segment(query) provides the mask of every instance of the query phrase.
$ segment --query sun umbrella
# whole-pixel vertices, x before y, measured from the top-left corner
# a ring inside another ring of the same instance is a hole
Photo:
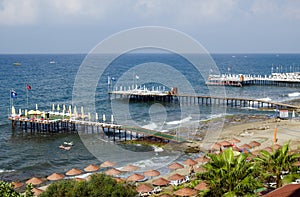
[[[96,171],[100,169],[100,167],[93,164],[91,164],[85,168],[84,167],[84,171],[89,172],[91,172]]]
[[[222,145],[218,143],[214,143],[211,148],[211,149],[215,150],[219,150],[221,146]]]
[[[78,107],[74,106],[73,112],[76,118],[77,114],[77,108]]]
[[[137,193],[138,192],[144,193],[149,192],[153,190],[153,187],[147,184],[142,183],[144,184],[139,184],[136,189]]]
[[[262,150],[265,150],[270,153],[273,152],[273,148],[269,147],[267,147]]]
[[[73,179],[78,182],[79,181],[85,181],[85,179],[83,178],[77,177]]]
[[[38,110],[38,105],[36,103],[36,110]]]
[[[257,147],[261,145],[260,143],[256,141],[253,141],[248,144],[252,147],[252,148]]]
[[[29,115],[28,114],[28,112],[26,108],[25,110],[25,116]]]
[[[43,180],[39,178],[33,177],[32,178],[26,181],[26,184],[32,183],[30,184],[34,185],[38,185],[44,182],[43,181]]]
[[[198,162],[190,158],[186,160],[183,162],[186,166],[187,165],[192,166],[197,164]]]
[[[117,177],[113,179],[115,180],[115,181],[119,183],[120,182],[125,181],[121,178]]]
[[[230,146],[232,144],[229,142],[224,140],[224,141],[219,142],[220,145],[225,146]]]
[[[135,171],[140,167],[135,166],[131,164],[130,164],[126,166],[121,169],[121,171],[129,172],[130,171]]]
[[[107,175],[113,176],[117,175],[121,173],[121,171],[114,168],[108,170],[104,173]]]
[[[12,182],[14,186],[15,189],[23,186],[24,184],[20,182]]]
[[[184,166],[176,162],[175,162],[168,166],[169,169],[174,170],[184,168]]]
[[[101,167],[111,167],[115,165],[117,163],[109,161],[106,161],[99,166]]]
[[[60,107],[58,103],[57,106],[57,111],[60,111]]]
[[[172,176],[168,177],[168,180],[172,181],[172,180],[176,181],[177,180],[183,180],[185,177],[179,174],[173,174]]]
[[[76,168],[74,168],[72,169],[67,172],[66,171],[66,175],[71,176],[78,175],[82,173],[82,171]]]
[[[239,146],[239,148],[246,149],[251,149],[252,147],[251,146],[247,144],[242,144],[244,145]]]
[[[231,148],[233,149],[231,150],[236,151],[240,151],[240,149],[236,146],[235,146]]]
[[[273,146],[275,150],[277,150],[281,148],[282,146],[278,144],[276,144]]]
[[[195,159],[195,161],[202,163],[206,163],[206,162],[210,161],[210,159],[204,156],[202,156],[200,157]]]
[[[52,104],[52,111],[55,111],[55,106],[56,105]]]
[[[152,181],[153,186],[154,185],[159,186],[162,186],[167,185],[171,182],[163,178],[159,178]]]
[[[145,171],[144,174],[146,176],[150,177],[159,176],[160,174],[160,172],[156,170],[147,170],[149,171]]]
[[[44,190],[36,188],[33,188],[32,191],[34,194],[34,196],[39,196],[43,191],[44,193]]]
[[[51,175],[47,177],[47,179],[52,181],[64,179],[62,178],[66,177],[62,174],[55,173],[51,174]]]
[[[112,113],[111,115],[111,123],[115,122],[114,121],[114,117]]]
[[[85,107],[81,106],[81,115],[83,119],[84,117],[84,108]]]
[[[182,188],[173,193],[174,194],[178,196],[193,196],[197,195],[198,192],[196,190],[188,188]]]
[[[19,107],[19,115],[23,114],[22,113],[22,111]]]
[[[236,138],[233,138],[229,141],[232,143],[239,143],[240,141],[240,140]]]
[[[16,114],[15,107],[13,105],[11,108],[11,114],[14,115]]]
[[[63,105],[63,111],[67,110],[66,109],[66,107],[64,103]]]
[[[197,185],[194,187],[194,189],[199,190],[207,190],[208,188],[208,186],[206,182],[203,181],[201,182]]]
[[[202,173],[208,171],[202,166],[194,168],[194,171],[197,173]]]
[[[88,113],[88,119],[90,122],[91,119],[91,115],[89,111]]]
[[[132,175],[127,178],[127,181],[139,181],[144,179],[145,177],[146,176],[142,175],[136,173]]]
[[[106,117],[104,113],[102,117],[104,123],[105,121],[106,123]]]
[[[95,116],[96,121],[98,121],[98,113],[96,113]]]

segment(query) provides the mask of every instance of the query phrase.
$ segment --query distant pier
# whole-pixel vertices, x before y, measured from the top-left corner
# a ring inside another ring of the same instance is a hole
[[[112,91],[108,93],[110,95],[110,99],[121,99],[119,100],[127,99],[138,102],[147,102],[151,101],[166,102],[178,102],[184,104],[190,104],[206,106],[211,105],[219,105],[235,107],[248,107],[260,109],[279,109],[296,110],[300,110],[300,106],[293,105],[267,100],[256,99],[246,98],[220,97],[214,96],[192,95],[182,94],[178,94],[177,88],[174,88],[170,91],[154,91],[145,89],[139,90],[141,89],[127,90],[120,90]]]
[[[292,72],[290,73],[273,73],[270,75],[256,75],[234,74],[229,74],[213,75],[209,75],[208,79],[206,82],[207,85],[215,85],[228,86],[232,86],[241,87],[251,85],[260,85],[279,86],[296,87],[300,87],[300,72]]]

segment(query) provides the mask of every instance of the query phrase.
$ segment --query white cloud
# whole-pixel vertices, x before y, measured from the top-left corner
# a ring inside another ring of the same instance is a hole
[[[36,22],[37,18],[38,5],[37,1],[31,0],[1,0],[0,3],[0,24],[9,25],[19,25],[32,24]]]

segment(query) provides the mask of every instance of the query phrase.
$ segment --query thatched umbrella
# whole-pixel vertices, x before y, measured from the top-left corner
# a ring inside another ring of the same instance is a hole
[[[179,174],[173,174],[172,176],[168,177],[168,180],[173,181],[179,180],[183,180],[185,177]]]
[[[125,181],[121,178],[115,177],[117,178],[114,178],[115,181],[119,183],[120,182]]]
[[[253,151],[250,153],[254,156],[258,156],[260,153],[260,151],[258,150],[254,151]]]
[[[30,184],[34,185],[38,185],[44,182],[43,181],[43,180],[39,178],[33,177],[32,178],[26,181],[26,184],[32,183]]]
[[[34,194],[34,196],[39,196],[42,192],[43,194],[44,190],[36,188],[33,188],[32,191]]]
[[[202,173],[208,171],[202,166],[201,166],[197,168],[194,168],[194,171],[197,173]]]
[[[274,152],[273,151],[273,148],[269,147],[265,147],[267,148],[262,149],[270,153]]]
[[[183,162],[185,165],[193,166],[197,164],[198,162],[190,158],[186,160]]]
[[[278,144],[276,144],[272,147],[276,150],[277,150],[281,148],[282,146]]]
[[[117,163],[109,161],[106,161],[99,166],[101,167],[111,167],[115,165]]]
[[[180,189],[173,193],[174,194],[178,196],[193,196],[197,195],[198,191],[197,193],[197,190],[192,189],[188,188],[184,188]]]
[[[47,177],[48,180],[53,181],[60,180],[64,178],[65,176],[62,174],[54,173],[50,175]]]
[[[120,170],[113,168],[108,170],[104,173],[107,175],[114,176],[119,174],[122,172]]]
[[[210,159],[204,156],[202,156],[200,157],[195,159],[195,161],[199,162],[200,163],[205,163],[209,161],[210,161]]]
[[[231,150],[236,151],[240,151],[240,149],[236,146],[235,146],[231,148],[233,149]]]
[[[92,172],[96,171],[100,169],[100,167],[93,164],[91,164],[83,169],[85,170],[84,171],[88,172]]]
[[[225,140],[218,143],[220,144],[220,145],[225,147],[226,146],[231,146],[231,143]]]
[[[136,189],[137,192],[145,193],[149,192],[153,190],[153,187],[147,184],[146,184],[142,183],[144,184],[139,184]]]
[[[194,189],[199,190],[207,190],[208,188],[208,184],[205,182],[203,181],[201,182],[197,185],[194,187]]]
[[[160,172],[156,170],[152,170],[154,169],[146,171],[145,170],[144,175],[150,177],[159,176],[160,174]]]
[[[127,181],[139,181],[144,179],[146,177],[144,175],[138,174],[136,173],[132,175],[127,178]]]
[[[82,171],[76,168],[74,168],[72,169],[67,172],[66,171],[66,175],[71,176],[78,175],[82,173]]]
[[[77,177],[73,179],[78,182],[81,181],[85,181],[87,179]]]
[[[174,170],[184,168],[184,166],[176,162],[175,162],[168,166],[169,169]]]
[[[121,171],[130,172],[131,171],[135,171],[140,167],[135,166],[131,164],[130,164],[126,166],[121,169]]]
[[[252,147],[251,146],[247,144],[242,144],[244,145],[239,146],[239,148],[244,149],[251,149]]]
[[[252,148],[257,147],[261,145],[260,143],[256,141],[253,141],[248,144],[252,147]]]
[[[163,195],[159,195],[159,197],[172,197],[172,195],[168,194],[161,194]]]
[[[214,143],[211,147],[212,150],[219,150],[221,148],[221,144],[217,143]]]
[[[152,181],[152,184],[158,186],[162,186],[167,185],[171,182],[167,180],[161,177],[162,178],[158,178],[158,179]]]
[[[23,186],[24,184],[20,182],[12,182],[14,186],[15,189]]]
[[[229,141],[232,143],[239,143],[240,141],[240,140],[236,138],[233,138]]]

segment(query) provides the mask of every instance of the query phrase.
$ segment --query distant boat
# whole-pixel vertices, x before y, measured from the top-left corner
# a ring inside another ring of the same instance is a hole
[[[12,64],[15,66],[19,66],[23,65],[19,62],[16,62]]]
[[[49,62],[49,64],[55,64],[56,62],[52,60],[52,61]]]
[[[64,145],[73,146],[73,144],[74,146],[73,141],[67,142],[69,141],[64,141]]]

